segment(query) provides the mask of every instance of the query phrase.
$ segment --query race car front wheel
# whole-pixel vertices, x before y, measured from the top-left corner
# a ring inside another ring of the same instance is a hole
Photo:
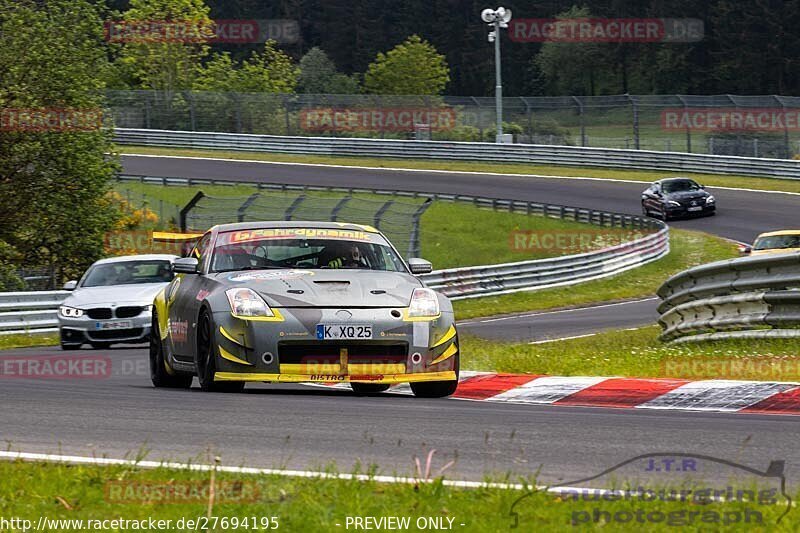
[[[449,381],[411,382],[410,386],[415,396],[422,398],[440,398],[452,395],[457,390],[460,364],[460,354],[456,353],[454,356],[454,368],[457,380]]]
[[[198,322],[197,337],[196,364],[198,377],[201,389],[205,391],[214,392],[241,392],[244,388],[244,382],[217,382],[214,380],[216,372],[216,351],[214,347],[214,328],[212,318],[206,310],[202,311]]]
[[[192,383],[193,375],[187,374],[169,373],[164,354],[164,351],[159,332],[157,315],[154,311],[152,321],[152,326],[150,338],[150,368],[151,380],[155,388],[190,388]]]

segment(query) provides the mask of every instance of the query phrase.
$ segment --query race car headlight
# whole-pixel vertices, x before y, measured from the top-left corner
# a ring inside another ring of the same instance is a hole
[[[264,299],[251,289],[243,288],[234,288],[226,291],[227,296],[233,315],[245,317],[271,317],[275,316],[273,312]]]
[[[715,202],[715,198],[713,195],[706,197],[706,204],[714,204]]]
[[[679,202],[675,201],[666,201],[667,205],[676,207],[680,207],[681,205]]]
[[[80,317],[84,315],[84,310],[67,306],[59,306],[59,314],[64,317],[72,318],[76,318]]]
[[[440,313],[440,309],[438,299],[436,294],[432,289],[424,288],[417,288],[413,291],[410,304],[408,310],[408,315],[410,318],[431,317],[437,317]]]
[[[152,313],[153,307],[153,305],[151,304],[143,307],[143,312],[148,313]]]

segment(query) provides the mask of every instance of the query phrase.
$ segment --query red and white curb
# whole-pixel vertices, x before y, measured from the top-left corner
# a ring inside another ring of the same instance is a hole
[[[460,400],[565,406],[704,411],[715,412],[800,415],[800,383],[720,380],[691,381],[682,379],[663,379],[543,376],[524,374],[462,372],[458,389],[451,398]],[[390,387],[389,393],[412,394],[408,383]],[[347,383],[324,385],[329,388],[351,390]]]

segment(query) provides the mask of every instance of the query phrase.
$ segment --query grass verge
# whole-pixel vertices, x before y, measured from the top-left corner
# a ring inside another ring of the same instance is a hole
[[[669,276],[698,265],[739,256],[737,247],[729,241],[700,232],[671,228],[671,251],[667,256],[655,262],[609,277],[576,285],[533,291],[455,301],[453,306],[458,320],[494,315],[565,307],[582,306],[598,302],[646,297],[654,294],[658,288]]]
[[[640,181],[651,182],[676,173],[663,171],[629,170],[601,168],[485,162],[422,160],[336,156],[325,156],[223,151],[224,150],[206,150],[122,146],[118,148],[122,154],[164,155],[265,161],[316,164],[362,166],[384,168],[404,168],[426,170],[460,171],[576,177],[590,177],[626,181]],[[770,191],[795,192],[800,194],[800,181],[784,179],[680,172],[679,175],[691,177],[708,186],[743,188]]]
[[[140,470],[129,467],[104,467],[12,462],[0,463],[0,516],[7,520],[13,517],[30,521],[29,527],[35,527],[41,517],[47,518],[44,530],[65,531],[81,529],[77,521],[87,530],[88,520],[169,520],[160,530],[175,531],[206,530],[210,531],[243,530],[315,531],[360,530],[351,523],[354,517],[396,517],[410,521],[406,530],[440,529],[420,526],[435,523],[442,524],[441,529],[486,532],[513,530],[512,506],[518,520],[518,531],[569,531],[582,523],[612,531],[629,531],[631,526],[624,520],[630,513],[639,511],[648,531],[673,531],[678,524],[688,531],[714,530],[719,531],[740,530],[746,511],[750,509],[751,526],[761,524],[773,531],[793,531],[791,512],[778,526],[775,521],[788,509],[781,495],[768,505],[759,501],[731,501],[701,505],[686,502],[657,500],[652,501],[587,498],[535,492],[515,503],[525,492],[517,490],[450,488],[438,481],[420,484],[384,484],[373,481],[325,480],[259,475],[217,474],[217,487],[238,487],[239,500],[213,505],[208,528],[202,527],[208,504],[202,497],[195,503],[166,503],[163,497],[141,498],[146,489],[178,490],[208,487],[210,474],[161,469]],[[121,531],[136,529],[126,522],[127,527],[109,528]],[[130,503],[119,503],[119,497],[128,495]],[[201,527],[187,524],[187,520],[200,521]],[[246,520],[272,527],[253,527]],[[598,520],[593,523],[595,510],[601,513]],[[58,523],[53,520],[73,520]]]
[[[46,333],[44,334],[34,334],[28,335],[24,334],[4,335],[0,336],[0,350],[28,347],[41,346],[51,346],[59,344],[59,337],[58,333]]]
[[[604,332],[588,337],[533,345],[495,342],[463,335],[461,342],[462,367],[475,370],[565,376],[575,375],[668,378],[680,378],[692,380],[713,379],[784,381],[800,381],[800,362],[796,340],[735,340],[673,345],[659,342],[660,326],[652,326],[633,330]]]

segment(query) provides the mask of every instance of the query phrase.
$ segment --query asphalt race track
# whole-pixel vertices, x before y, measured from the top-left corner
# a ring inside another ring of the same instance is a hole
[[[646,185],[633,182],[540,178],[506,175],[489,175],[419,171],[407,172],[388,170],[324,167],[296,165],[138,156],[125,155],[122,159],[125,174],[239,181],[373,188],[470,195],[522,200],[591,208],[623,213],[641,213],[640,196]],[[699,230],[744,242],[751,242],[758,233],[771,230],[792,228],[798,225],[797,214],[800,207],[800,195],[724,190],[708,187],[717,199],[719,213],[713,217],[669,222],[673,227]]]
[[[455,458],[457,464],[446,472],[449,479],[483,480],[484,475],[531,475],[541,467],[540,483],[563,482],[580,479],[640,454],[655,452],[712,454],[765,470],[770,460],[784,459],[788,465],[800,464],[800,448],[796,443],[797,418],[781,416],[664,412],[482,403],[449,399],[428,400],[392,395],[357,397],[348,392],[298,385],[249,385],[243,394],[202,393],[197,386],[189,391],[153,389],[149,381],[146,348],[62,352],[58,347],[5,351],[3,355],[32,356],[67,354],[111,357],[112,375],[95,379],[43,381],[4,379],[0,389],[2,440],[12,450],[83,455],[133,456],[141,449],[149,450],[147,458],[183,460],[205,458],[209,449],[221,456],[223,464],[299,469],[337,465],[341,471],[350,472],[355,464],[377,464],[383,474],[413,475],[413,457],[423,458],[432,447],[437,450],[434,467],[440,467]],[[789,473],[800,483],[800,471]]]
[[[147,448],[149,459],[187,460],[205,457],[209,449],[222,456],[223,464],[302,469],[322,467],[335,463],[341,471],[351,472],[355,464],[376,465],[381,473],[413,474],[413,460],[436,448],[435,468],[454,458],[456,465],[446,472],[447,478],[481,480],[486,475],[531,475],[540,470],[540,483],[580,479],[640,454],[654,452],[710,454],[764,470],[770,460],[786,460],[791,491],[800,484],[800,448],[797,444],[798,418],[779,416],[500,404],[447,399],[428,400],[392,395],[357,397],[347,392],[307,386],[250,385],[242,395],[204,394],[196,387],[189,391],[154,390],[149,381],[146,347],[96,351],[62,352],[57,348],[35,348],[3,352],[2,356],[40,356],[67,353],[107,356],[112,360],[112,375],[82,380],[30,380],[5,377],[0,385],[0,436],[8,450],[125,457]],[[460,174],[324,168],[306,166],[123,156],[125,174],[133,174],[413,190],[522,199],[638,214],[642,184],[635,183]],[[763,230],[796,226],[799,196],[714,189],[721,209],[716,217],[673,223],[677,227],[698,229],[747,242]],[[530,324],[537,324],[534,339],[569,336],[607,327],[631,327],[652,320],[656,301],[649,300],[620,306],[507,318],[497,322],[468,321],[464,328],[485,336],[503,327],[503,335],[531,338]]]

